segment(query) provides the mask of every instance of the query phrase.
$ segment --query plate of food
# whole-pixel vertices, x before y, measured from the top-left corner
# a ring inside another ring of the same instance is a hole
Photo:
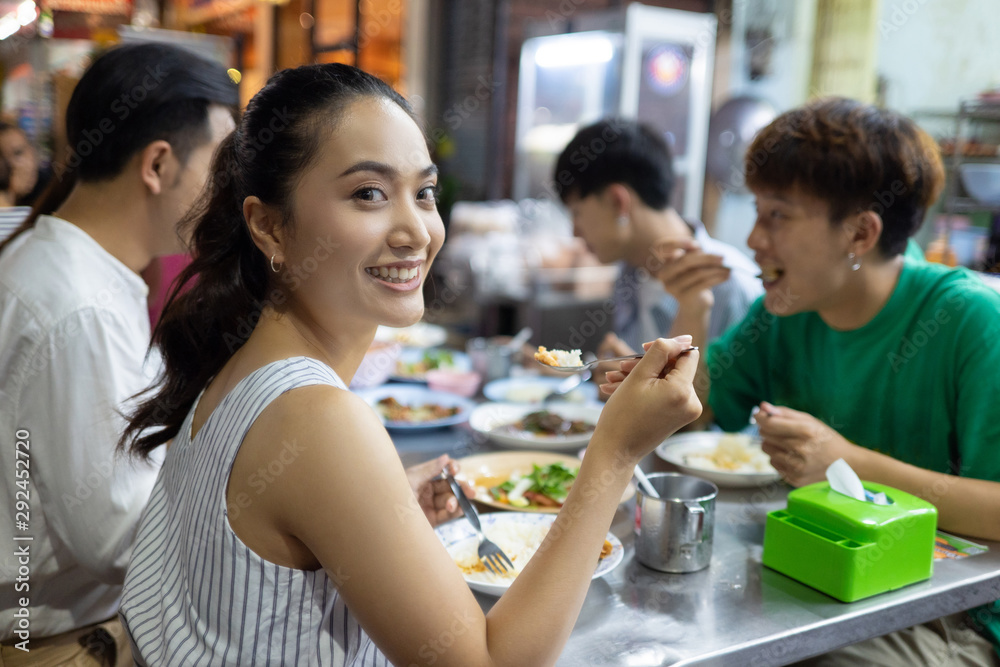
[[[520,449],[576,450],[589,442],[602,409],[601,405],[565,403],[549,403],[543,408],[527,404],[503,403],[485,403],[476,407],[469,418],[470,426],[477,432],[488,437],[499,446]]]
[[[421,348],[435,347],[444,344],[447,338],[447,332],[443,327],[423,322],[418,322],[411,326],[400,328],[395,328],[383,326],[378,327],[375,336],[375,341],[394,342],[406,347]]]
[[[432,391],[420,385],[391,385],[391,384],[372,389],[356,391],[378,414],[387,428],[398,429],[425,429],[449,426],[465,422],[469,417],[475,407],[475,402],[452,393]]]
[[[581,462],[579,457],[552,452],[534,451],[509,451],[468,456],[458,460],[462,476],[468,480],[476,490],[475,501],[494,508],[524,512],[557,513],[577,476]],[[620,502],[625,502],[635,495],[635,487],[630,483]]]
[[[762,451],[760,440],[745,434],[714,432],[692,432],[673,436],[667,439],[656,448],[656,454],[662,459],[677,466],[681,471],[714,482],[719,486],[732,488],[751,487],[780,479],[780,475],[770,464],[768,455]]]
[[[483,394],[489,401],[513,403],[539,403],[561,383],[565,381],[566,377],[536,376],[524,376],[512,378],[503,378],[487,383],[483,388]],[[560,401],[574,403],[597,402],[599,399],[597,386],[593,383],[585,382],[564,396]]]
[[[463,352],[442,348],[404,348],[397,358],[394,371],[389,379],[406,382],[426,382],[426,373],[431,370],[452,370],[462,372],[471,371],[471,359]]]
[[[480,514],[483,531],[487,537],[496,543],[512,561],[515,569],[499,576],[486,570],[477,555],[478,539],[467,519],[461,517],[436,527],[435,532],[461,571],[465,580],[471,589],[486,594],[498,596],[502,595],[538,549],[556,517],[552,514],[509,512]],[[623,561],[624,549],[620,541],[610,531],[606,537],[593,577],[595,579],[608,573]]]

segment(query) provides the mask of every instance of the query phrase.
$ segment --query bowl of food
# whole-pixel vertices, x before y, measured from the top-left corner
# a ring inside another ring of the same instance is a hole
[[[475,395],[479,387],[481,379],[480,375],[473,371],[463,371],[447,369],[436,369],[427,371],[425,376],[428,388],[432,390],[453,393],[465,397],[471,397]]]
[[[964,163],[959,166],[962,184],[968,193],[982,204],[989,205],[1000,205],[1000,164],[974,163]]]
[[[384,384],[395,371],[402,348],[398,343],[381,341],[373,341],[350,383],[350,389],[366,389]]]

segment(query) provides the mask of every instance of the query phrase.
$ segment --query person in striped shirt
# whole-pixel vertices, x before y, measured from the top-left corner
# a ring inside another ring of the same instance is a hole
[[[32,209],[28,206],[15,206],[16,195],[12,187],[12,168],[10,163],[0,151],[0,244],[6,239],[20,226]]]
[[[166,374],[132,416],[122,444],[139,457],[170,441],[171,445],[141,522],[120,610],[139,665],[410,665],[519,667],[554,664],[574,625],[617,506],[638,461],[702,409],[692,386],[698,353],[678,356],[691,338],[653,341],[642,361],[630,362],[630,378],[613,387],[574,484],[544,543],[488,614],[484,613],[425,516],[391,440],[374,410],[346,388],[381,324],[398,327],[414,324],[424,313],[423,284],[445,236],[436,205],[437,171],[409,104],[385,83],[350,66],[325,63],[280,71],[251,100],[237,130],[222,143],[213,167],[215,177],[193,229],[194,260],[179,279],[191,288],[171,295],[155,335],[165,358]]]

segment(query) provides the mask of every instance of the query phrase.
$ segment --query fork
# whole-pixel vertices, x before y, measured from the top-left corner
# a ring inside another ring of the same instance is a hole
[[[576,366],[554,366],[540,362],[542,365],[557,371],[576,373],[582,371],[591,369],[598,364],[606,362],[612,362],[643,358],[644,352],[631,355],[598,359]],[[696,346],[691,346],[678,353],[678,357],[700,348]]]
[[[488,570],[495,575],[501,575],[514,570],[514,565],[500,547],[486,537],[483,532],[477,511],[465,495],[460,486],[450,472],[445,469],[442,473],[447,480],[458,503],[479,538],[478,556]]]

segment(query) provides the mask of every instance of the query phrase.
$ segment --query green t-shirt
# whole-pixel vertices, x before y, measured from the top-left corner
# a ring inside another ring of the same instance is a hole
[[[731,432],[746,427],[751,408],[763,400],[809,413],[825,422],[851,441],[928,470],[1000,481],[1000,296],[966,270],[906,259],[896,288],[884,308],[865,326],[848,332],[829,328],[814,311],[780,318],[767,312],[759,298],[739,325],[732,327],[709,348],[707,363],[711,381],[710,403],[720,427]]]
[[[759,298],[739,325],[733,327],[708,348],[707,363],[711,384],[709,403],[721,428],[732,432],[747,426],[751,408],[764,400],[814,415],[850,441],[928,470],[1000,482],[1000,296],[968,271],[906,258],[897,286],[884,308],[868,324],[849,332],[829,328],[814,311],[780,318],[767,312]],[[994,620],[993,632],[1000,632],[1000,620]]]
[[[903,254],[904,258],[912,259],[921,261],[925,261],[925,256],[923,251],[918,244],[913,238],[909,238],[907,244],[906,248]]]

